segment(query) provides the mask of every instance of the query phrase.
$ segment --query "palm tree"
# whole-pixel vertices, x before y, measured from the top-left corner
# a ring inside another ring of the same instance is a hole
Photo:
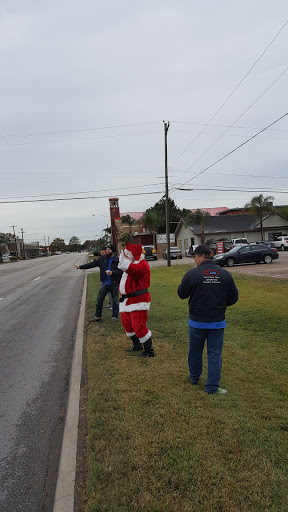
[[[264,240],[263,225],[263,217],[264,213],[270,213],[274,214],[273,202],[274,198],[273,196],[268,196],[264,197],[261,193],[259,196],[254,196],[244,207],[244,209],[255,215],[257,219],[260,219],[261,240]]]
[[[103,229],[104,233],[105,242],[106,246],[108,243],[111,243],[111,237],[112,231],[111,227],[106,226],[108,227]]]
[[[198,209],[194,212],[190,212],[187,216],[185,220],[185,226],[186,228],[188,224],[199,225],[201,226],[201,244],[204,244],[205,240],[204,229],[206,224],[211,216],[209,212],[203,211],[199,209]]]
[[[120,238],[120,241],[123,248],[131,241],[130,236],[130,234],[128,233],[123,233]]]
[[[128,214],[126,215],[125,215],[120,218],[121,224],[121,225],[125,225],[124,224],[129,226],[129,229],[130,240],[131,244],[133,240],[132,226],[138,223],[137,222],[135,219],[134,219]]]
[[[148,229],[153,235],[153,243],[155,247],[156,245],[156,239],[155,241],[157,229],[159,228],[160,223],[158,219],[158,217],[156,213],[152,211],[146,211],[140,221],[146,229]]]

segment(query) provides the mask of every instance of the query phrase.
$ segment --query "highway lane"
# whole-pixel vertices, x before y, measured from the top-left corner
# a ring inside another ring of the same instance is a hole
[[[79,253],[1,265],[0,272],[0,369],[0,512],[48,512],[52,510],[65,417],[70,373],[77,322],[84,279],[84,273],[72,268],[75,263],[84,263],[87,259],[87,255]]]

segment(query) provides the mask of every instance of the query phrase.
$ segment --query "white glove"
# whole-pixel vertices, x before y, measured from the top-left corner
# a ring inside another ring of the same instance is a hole
[[[128,268],[130,264],[130,262],[126,257],[125,259],[124,254],[123,250],[122,250],[119,257],[119,261],[118,268],[124,271],[126,271]]]

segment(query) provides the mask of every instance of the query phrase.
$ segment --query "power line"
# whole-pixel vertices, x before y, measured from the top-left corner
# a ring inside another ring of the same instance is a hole
[[[171,123],[175,124],[179,124],[198,125],[205,126],[205,123],[192,122],[184,121],[171,121]],[[237,129],[252,130],[259,130],[259,127],[255,127],[234,125],[231,127]],[[230,127],[230,125],[220,124],[209,124],[210,127],[221,127],[226,128]],[[277,129],[267,130],[270,131],[275,132],[279,131],[283,132],[287,132],[288,130],[284,129],[279,129],[275,128]]]
[[[58,193],[46,194],[42,194],[23,196],[4,196],[0,197],[0,198],[4,199],[5,198],[9,199],[13,198],[17,198],[38,197],[36,198],[42,197],[63,196],[75,194],[87,194],[92,193],[107,192],[116,189],[103,189],[101,190],[93,190],[76,192],[66,193]],[[155,183],[153,184],[136,186],[126,187],[117,188],[117,190],[126,190],[131,188],[135,189],[136,188],[140,188],[154,186],[160,185],[159,183]]]
[[[248,135],[234,134],[228,134],[226,133],[229,129],[233,127],[233,125],[231,125],[226,128],[228,129],[219,136],[219,137],[203,154],[203,156],[215,145],[217,141],[224,136],[227,137],[237,137],[244,138]],[[288,140],[288,137],[276,137],[266,136],[261,138],[264,138],[262,139],[279,140]],[[206,132],[201,134],[201,136],[215,136],[219,135],[216,133],[210,132]],[[173,133],[189,133],[189,132],[181,130],[173,130]],[[250,109],[253,104],[248,108]],[[244,115],[245,111],[241,116]],[[200,158],[198,159],[202,158],[202,154]]]
[[[45,136],[50,135],[61,134],[93,131],[111,129],[124,128],[134,126],[139,126],[147,124],[154,124],[160,121],[148,121],[146,122],[137,123],[129,124],[116,125],[97,127],[87,128],[68,130],[61,130],[48,132],[28,133],[12,134],[0,135],[0,139],[5,138],[13,138],[32,137]]]
[[[45,202],[65,201],[76,200],[83,200],[92,199],[109,198],[111,194],[108,195],[98,196],[81,197],[65,198],[43,199],[24,200],[10,201],[0,201],[0,204],[9,204],[24,203]],[[162,194],[165,192],[163,191],[156,191],[152,192],[135,193],[125,194],[117,194],[118,197],[139,196],[156,194]]]
[[[246,170],[249,174],[229,173],[214,172],[209,173],[207,172],[206,174],[214,176],[218,176],[218,175],[222,176],[237,177],[244,177],[249,178],[247,177],[261,178],[284,179],[288,179],[288,176],[280,176],[264,175],[260,175],[250,174],[250,170]],[[173,172],[182,172],[182,170],[173,170]]]
[[[218,142],[227,132],[246,112],[251,109],[259,99],[275,84],[275,82],[279,80],[284,74],[288,70],[288,66],[266,89],[256,98],[252,104],[247,107],[245,111],[240,114],[240,115],[216,140],[205,152],[201,154],[199,158],[194,161],[187,169],[184,173],[183,176],[200,160],[209,152],[211,148],[215,146]]]
[[[80,169],[73,171],[76,173],[83,173],[90,172],[94,174],[99,174],[107,177],[107,174],[114,173],[117,175],[121,174],[125,172],[133,172],[133,174],[136,172],[144,173],[153,172],[158,172],[161,170],[157,167],[150,169],[111,169],[98,171],[94,169]],[[56,171],[37,171],[35,172],[25,171],[25,174],[31,174],[32,176],[41,175],[47,175],[52,176],[62,174],[68,175],[68,177],[73,176],[73,172],[71,175],[71,171],[65,171],[58,170]],[[0,174],[8,174],[23,175],[23,172],[9,171],[3,171],[5,172],[0,172]]]
[[[175,163],[191,146],[198,138],[205,129],[207,127],[220,111],[223,107],[229,100],[235,92],[247,77],[256,65],[264,55],[287,24],[288,20],[287,19],[285,23],[284,24],[261,54],[250,68],[234,89],[228,96],[224,102],[218,109],[208,122],[203,128],[191,142],[174,161],[171,165],[171,168]]]
[[[268,126],[258,132],[238,146],[213,163],[211,164],[203,170],[198,173],[183,184],[180,186],[184,186],[191,181],[208,170],[209,169],[236,151],[240,148],[245,145],[260,134],[267,130],[270,126],[272,126],[288,115],[288,112],[287,112],[276,120],[268,125]]]
[[[41,141],[23,142],[7,144],[0,144],[0,147],[5,147],[20,146],[27,145],[46,144],[53,143],[72,142],[77,141],[94,140],[111,138],[115,138],[127,136],[142,135],[156,133],[160,133],[160,130],[156,130],[152,131],[144,132],[139,132],[120,134],[103,136],[95,137],[87,137],[79,138],[63,139],[57,140]]]
[[[279,189],[264,189],[260,188],[254,189],[234,188],[220,188],[218,189],[214,187],[209,187],[199,188],[199,186],[197,186],[190,189],[177,188],[176,190],[183,191],[192,191],[196,190],[201,191],[211,191],[218,192],[216,191],[227,192],[257,192],[261,191],[267,193],[271,192],[276,193],[282,193],[287,194],[288,192],[288,188],[287,190]]]
[[[208,173],[206,174],[213,175],[219,175],[228,176],[245,177],[264,178],[283,179],[288,179],[288,176],[278,176],[260,175],[255,175],[251,174],[247,175],[248,174],[244,174],[230,173],[232,174],[226,173]]]

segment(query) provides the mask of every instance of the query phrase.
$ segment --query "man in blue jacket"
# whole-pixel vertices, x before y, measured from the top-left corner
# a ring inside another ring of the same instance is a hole
[[[98,293],[96,304],[96,310],[94,318],[89,321],[91,322],[97,322],[101,321],[103,305],[104,300],[107,294],[111,292],[113,304],[112,305],[112,321],[116,321],[119,313],[119,285],[122,275],[122,271],[118,267],[119,259],[115,253],[117,249],[112,245],[107,245],[106,250],[106,254],[102,256],[97,260],[95,260],[90,263],[79,266],[75,264],[75,268],[80,269],[87,269],[96,267],[100,267],[100,280],[102,284]]]
[[[190,345],[188,359],[189,374],[191,384],[197,385],[202,373],[202,363],[205,340],[207,339],[208,372],[205,390],[210,394],[226,394],[228,390],[220,388],[220,383],[222,364],[222,353],[224,334],[224,330],[226,326],[225,315],[226,307],[235,304],[238,299],[238,291],[231,274],[214,263],[208,246],[198,245],[192,253],[195,263],[195,268],[188,271],[183,278],[178,288],[178,294],[181,299],[189,298],[189,335]]]

